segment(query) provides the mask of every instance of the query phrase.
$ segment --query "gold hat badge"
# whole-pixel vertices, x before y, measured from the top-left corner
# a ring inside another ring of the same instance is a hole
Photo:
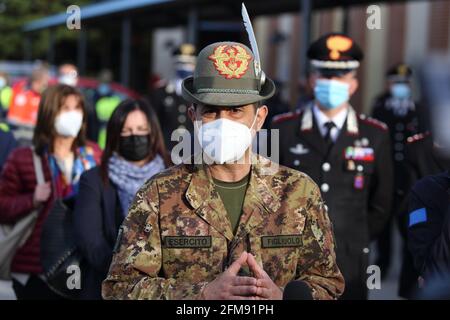
[[[340,57],[342,52],[348,51],[352,46],[352,42],[353,43],[351,39],[343,36],[337,35],[335,36],[331,36],[331,37],[327,39],[326,43],[327,47],[330,51],[329,57],[333,60],[338,60]]]
[[[246,49],[239,45],[235,45],[231,46],[222,45],[215,48],[213,54],[207,57],[214,62],[214,65],[217,71],[227,79],[240,78],[245,74],[248,69],[252,57],[246,50]]]

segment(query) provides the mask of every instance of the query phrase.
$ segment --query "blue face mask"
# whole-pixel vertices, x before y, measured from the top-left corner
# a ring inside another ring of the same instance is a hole
[[[411,95],[411,90],[408,84],[402,83],[396,83],[392,85],[391,86],[390,88],[391,94],[394,98],[403,99],[409,98]]]
[[[175,65],[175,73],[177,78],[180,79],[184,79],[193,75],[194,69],[195,68],[193,64],[179,63]]]
[[[110,86],[107,84],[103,83],[99,85],[98,89],[97,89],[99,94],[103,96],[109,94],[110,92]]]
[[[318,79],[314,89],[315,97],[320,104],[322,106],[328,109],[333,109],[338,107],[349,100],[349,93],[350,85],[341,81],[333,80]]]
[[[189,70],[182,69],[178,69],[177,71],[176,69],[176,75],[178,79],[184,79],[193,75],[193,72]]]

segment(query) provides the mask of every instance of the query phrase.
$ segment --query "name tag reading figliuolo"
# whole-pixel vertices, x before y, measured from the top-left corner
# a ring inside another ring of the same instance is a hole
[[[261,247],[264,248],[271,248],[292,247],[297,247],[302,246],[302,240],[300,235],[279,235],[277,236],[262,236],[261,239]]]

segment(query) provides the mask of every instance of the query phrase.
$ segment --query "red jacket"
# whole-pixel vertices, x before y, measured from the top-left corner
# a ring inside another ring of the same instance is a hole
[[[33,199],[34,192],[37,182],[34,167],[32,152],[30,148],[18,148],[11,153],[3,168],[0,178],[0,223],[5,224],[14,223],[34,210]],[[42,207],[33,231],[26,242],[16,253],[13,259],[11,268],[12,272],[39,274],[43,272],[40,257],[40,241],[43,223],[49,212],[52,206],[54,200],[53,192],[49,199]],[[97,145],[89,141],[86,146],[93,147],[96,164],[100,163],[101,151]],[[43,167],[44,177],[46,182],[51,181],[51,175],[48,161],[43,161]]]

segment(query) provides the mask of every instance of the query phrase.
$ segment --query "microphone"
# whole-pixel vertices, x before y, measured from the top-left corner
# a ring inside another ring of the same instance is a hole
[[[283,292],[283,300],[313,300],[312,292],[311,290],[305,282],[299,280],[295,280],[288,283],[285,288]]]

